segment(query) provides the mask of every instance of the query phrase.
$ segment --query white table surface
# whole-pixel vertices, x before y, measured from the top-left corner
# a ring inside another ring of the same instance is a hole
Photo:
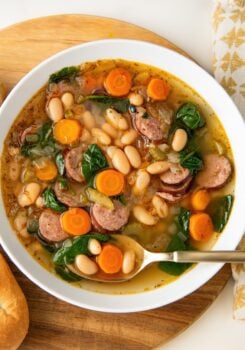
[[[170,40],[191,55],[198,63],[211,72],[212,47],[211,40],[211,15],[213,0],[207,0],[102,0],[0,0],[0,28],[27,19],[54,14],[81,13],[112,17],[134,23],[149,29]],[[224,290],[217,299],[201,318],[193,324],[190,328],[167,344],[159,347],[158,349],[171,350],[187,350],[191,349],[202,350],[245,350],[245,322],[232,320],[232,295],[233,283],[231,279]]]

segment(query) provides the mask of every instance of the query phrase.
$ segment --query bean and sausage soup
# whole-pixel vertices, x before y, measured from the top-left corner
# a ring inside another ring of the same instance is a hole
[[[166,72],[143,64],[121,60],[102,60],[71,67],[66,67],[51,75],[46,85],[37,92],[18,115],[6,138],[1,163],[2,191],[7,215],[14,230],[30,254],[45,268],[77,286],[93,291],[118,294],[138,292],[158,287],[170,282],[190,268],[191,264],[168,263],[164,262],[152,264],[132,280],[125,283],[100,283],[81,278],[80,273],[90,276],[106,276],[112,277],[130,274],[136,266],[136,252],[122,248],[110,234],[125,234],[136,240],[146,249],[156,252],[193,249],[207,249],[211,247],[226,225],[232,207],[234,188],[234,167],[231,149],[225,132],[213,110],[199,95],[183,82]]]

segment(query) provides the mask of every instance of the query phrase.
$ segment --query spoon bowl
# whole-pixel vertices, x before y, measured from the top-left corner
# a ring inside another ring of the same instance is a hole
[[[157,253],[151,252],[145,249],[136,241],[128,236],[119,234],[110,235],[113,244],[117,245],[123,252],[131,250],[135,252],[135,262],[134,269],[129,274],[124,274],[121,272],[112,275],[101,272],[94,275],[87,275],[78,270],[75,264],[66,266],[74,273],[84,278],[98,282],[115,283],[128,281],[140,273],[148,265],[155,262],[165,261],[179,263],[215,262],[240,263],[245,262],[245,251],[180,251]]]

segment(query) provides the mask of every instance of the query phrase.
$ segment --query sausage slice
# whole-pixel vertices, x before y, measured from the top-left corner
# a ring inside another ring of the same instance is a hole
[[[65,240],[68,236],[63,230],[60,223],[60,215],[56,213],[49,209],[45,209],[41,214],[39,218],[39,229],[42,237],[49,242],[57,242]]]
[[[189,189],[191,185],[193,178],[192,176],[189,176],[185,181],[180,184],[176,185],[167,185],[163,183],[161,185],[161,191],[164,192],[169,193],[175,195],[180,195],[186,193]]]
[[[66,170],[68,177],[76,181],[81,183],[84,179],[81,170],[81,163],[83,155],[84,147],[83,145],[80,146],[72,149],[67,152],[64,157],[64,161]]]
[[[62,203],[70,207],[82,207],[85,205],[81,199],[82,191],[83,191],[83,187],[79,186],[79,188],[76,186],[72,184],[69,184],[69,189],[67,190],[62,189],[59,182],[56,182],[54,186],[54,191],[58,200]]]
[[[97,203],[92,206],[91,211],[92,215],[91,216],[96,223],[95,225],[94,225],[96,229],[96,225],[97,223],[98,224],[97,228],[101,228],[100,227],[104,230],[109,231],[117,231],[121,229],[127,222],[129,217],[129,209],[118,201],[114,200],[113,202],[115,208],[112,210],[110,210]]]
[[[196,180],[197,184],[204,188],[214,189],[222,187],[226,183],[230,177],[232,172],[232,168],[229,159],[223,156],[216,154],[210,154],[204,157],[204,169],[197,175]]]
[[[178,202],[185,198],[187,195],[187,193],[181,194],[173,194],[165,192],[156,192],[156,196],[157,195],[162,198],[166,200],[167,202],[174,203]]]
[[[142,107],[137,107],[135,112],[131,113],[132,117],[133,117],[134,125],[137,131],[144,136],[153,141],[159,141],[163,139],[163,132],[161,129],[161,125],[159,120],[155,118],[153,118],[150,114],[146,113],[146,110]]]
[[[160,177],[162,182],[167,185],[179,185],[186,181],[187,179],[190,175],[190,171],[186,168],[179,166],[179,168],[174,172],[171,170],[169,170],[163,173]]]

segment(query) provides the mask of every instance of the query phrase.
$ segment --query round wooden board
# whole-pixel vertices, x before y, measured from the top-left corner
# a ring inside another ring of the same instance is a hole
[[[30,310],[30,327],[29,332],[20,349],[40,350],[51,349],[68,349],[72,350],[83,349],[118,349],[141,349],[151,349],[162,343],[168,341],[191,325],[211,304],[219,294],[230,277],[230,269],[227,265],[205,285],[195,292],[181,300],[165,307],[141,313],[125,314],[109,314],[90,311],[79,308],[58,300],[36,286],[25,277],[11,262],[11,267],[27,298]],[[155,43],[169,48],[186,55],[183,51],[165,39],[152,32],[128,23],[112,19],[85,15],[60,15],[31,20],[17,24],[0,31],[0,80],[4,81],[10,90],[18,82],[21,77],[42,60],[65,48],[85,42],[95,40],[109,38],[121,38],[138,39]]]

